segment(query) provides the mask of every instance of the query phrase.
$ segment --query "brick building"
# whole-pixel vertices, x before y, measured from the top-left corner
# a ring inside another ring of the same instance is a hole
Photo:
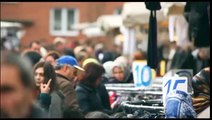
[[[21,38],[21,43],[22,47],[26,47],[30,41],[43,39],[45,42],[49,43],[53,41],[55,37],[61,36],[71,41],[74,40],[78,40],[84,37],[79,30],[75,30],[70,26],[78,23],[91,22],[95,22],[99,16],[106,14],[114,14],[120,11],[124,2],[41,2],[43,3],[37,2],[1,2],[1,21],[18,22],[22,24],[23,28],[26,32],[22,39]]]

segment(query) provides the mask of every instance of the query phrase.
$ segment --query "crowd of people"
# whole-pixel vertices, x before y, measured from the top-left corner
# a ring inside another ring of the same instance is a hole
[[[114,109],[114,103],[111,103],[108,92],[104,84],[111,83],[133,83],[133,76],[131,68],[131,61],[129,61],[127,57],[123,56],[119,53],[110,51],[106,51],[103,47],[95,47],[93,48],[87,45],[82,45],[71,47],[67,47],[66,41],[61,38],[56,38],[53,44],[49,45],[53,48],[46,48],[38,41],[33,41],[26,50],[13,52],[1,48],[1,117],[10,117],[14,118],[18,117],[47,118],[109,118],[114,117],[117,112]],[[171,59],[174,59],[171,65],[170,69],[176,68],[183,69],[194,69],[198,72],[209,65],[209,63],[199,66],[198,70],[191,65],[187,64],[192,62],[189,60],[194,59],[191,54],[183,51],[176,50],[177,54]],[[146,60],[146,53],[138,51],[133,54],[133,60]],[[198,54],[198,58],[205,58],[208,60],[207,54]],[[185,56],[183,60],[178,56]],[[197,90],[202,88],[196,86]],[[208,90],[205,94],[209,94]],[[207,98],[207,106],[208,104],[208,96]],[[201,111],[199,108],[197,112]],[[206,79],[210,79],[210,77]]]

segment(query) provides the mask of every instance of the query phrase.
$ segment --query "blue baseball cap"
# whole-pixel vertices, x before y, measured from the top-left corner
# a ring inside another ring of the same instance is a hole
[[[77,61],[74,57],[67,55],[63,55],[65,56],[62,56],[56,60],[56,66],[61,65],[70,65],[80,70],[84,71],[84,69],[79,66]]]

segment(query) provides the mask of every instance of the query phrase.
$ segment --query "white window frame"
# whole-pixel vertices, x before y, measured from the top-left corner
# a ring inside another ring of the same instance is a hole
[[[68,12],[67,14],[68,10],[72,9],[70,10],[74,10],[75,14],[74,19],[74,24],[78,24],[79,22],[79,10],[75,8],[54,8],[50,10],[50,20],[49,18],[50,22],[49,21],[50,25],[49,23],[50,31],[50,35],[57,36],[77,36],[79,35],[79,31],[78,30],[74,30],[68,31],[67,29],[67,25],[68,21],[67,23]],[[61,9],[62,18],[61,19],[62,23],[61,21],[62,26],[61,24],[61,30],[59,31],[55,31],[54,28],[54,10],[57,9]]]

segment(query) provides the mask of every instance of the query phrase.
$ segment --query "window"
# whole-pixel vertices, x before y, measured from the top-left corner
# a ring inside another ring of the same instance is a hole
[[[119,8],[115,10],[114,13],[114,14],[119,15],[122,13],[122,8]]]
[[[72,27],[75,23],[76,25],[79,21],[79,11],[76,9],[59,8],[55,8],[50,11],[50,33],[51,35],[60,36],[77,36],[79,33],[79,31],[72,28],[74,27]]]
[[[68,15],[67,21],[68,19],[68,24],[67,28],[68,30],[72,30],[72,26],[70,26],[74,24],[74,14],[75,14],[73,10],[68,10],[68,14],[67,17]]]

